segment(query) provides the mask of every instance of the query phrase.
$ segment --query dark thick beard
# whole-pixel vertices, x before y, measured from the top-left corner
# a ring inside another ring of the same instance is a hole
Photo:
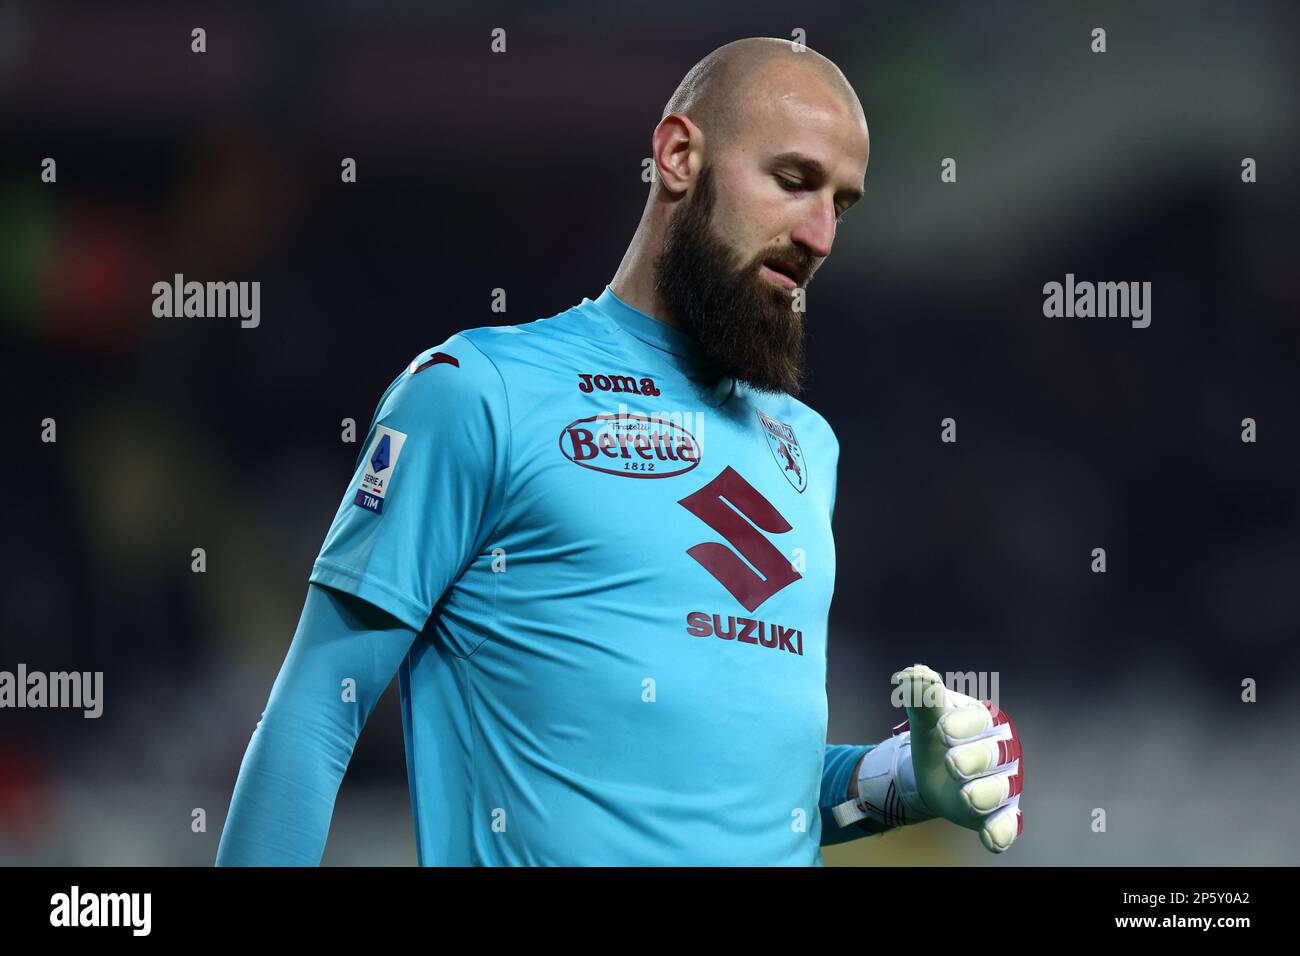
[[[737,265],[734,249],[711,229],[716,190],[710,165],[703,169],[694,195],[671,218],[662,250],[655,262],[656,292],[682,327],[695,338],[705,355],[729,374],[761,392],[800,393],[804,378],[804,317],[793,308],[793,291],[780,287],[761,275],[762,262],[773,254],[769,249],[750,263]],[[806,254],[784,252],[802,268],[807,264]]]

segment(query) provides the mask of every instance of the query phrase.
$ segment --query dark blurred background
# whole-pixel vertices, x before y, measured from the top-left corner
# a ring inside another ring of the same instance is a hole
[[[993,670],[1026,746],[1025,836],[997,859],[940,822],[827,851],[827,863],[1272,864],[1300,862],[1294,807],[1300,767],[1285,721],[1300,694],[1300,513],[1297,489],[1297,8],[1289,3],[828,4],[747,3],[386,5],[338,2],[278,6],[0,3],[0,332],[10,490],[1,500],[0,669],[104,671],[104,713],[0,709],[0,864],[210,864],[240,761],[298,619],[310,566],[349,479],[358,449],[339,440],[345,417],[363,434],[381,391],[411,356],[460,329],[550,316],[599,293],[618,265],[646,200],[640,165],[663,106],[688,68],[713,48],[743,36],[805,36],[855,84],[873,136],[866,190],[809,293],[811,403],[834,425],[842,444],[829,688],[832,742],[877,742],[899,718],[889,705],[890,674],[918,660],[941,670]],[[415,863],[396,687],[369,721],[340,794],[325,863]],[[152,285],[175,275],[262,282],[261,320],[154,318]],[[1042,316],[1044,282],[1151,281],[1152,323]],[[957,419],[958,444],[938,441],[942,418]],[[342,158],[357,159],[358,183],[340,183]],[[1106,548],[1108,573],[1090,572],[1092,548]],[[1241,703],[1243,679],[1259,681],[1259,703]],[[939,182],[944,157],[958,160],[958,182]],[[1241,442],[1242,418],[1257,419],[1259,442]],[[1108,53],[1089,52],[1094,27],[1106,29]],[[207,53],[190,52],[192,28],[207,30]],[[40,182],[43,158],[57,160],[57,184]],[[508,292],[508,314],[490,312],[495,287]],[[56,419],[58,443],[41,443],[42,419]],[[1242,183],[1243,158],[1257,160],[1259,182]],[[190,571],[194,547],[207,549],[207,573]],[[1106,833],[1091,832],[1094,808],[1107,811]],[[206,833],[190,831],[194,808],[206,811]],[[496,27],[506,30],[506,53],[489,49]]]

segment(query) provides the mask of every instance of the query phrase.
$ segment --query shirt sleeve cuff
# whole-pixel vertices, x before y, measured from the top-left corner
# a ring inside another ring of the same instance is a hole
[[[312,583],[330,587],[354,595],[391,614],[400,621],[418,632],[422,631],[432,610],[415,599],[396,590],[390,585],[367,572],[339,564],[327,559],[317,559],[308,580]]]

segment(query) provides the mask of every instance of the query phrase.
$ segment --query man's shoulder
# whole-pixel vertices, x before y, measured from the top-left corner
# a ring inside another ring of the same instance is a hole
[[[492,324],[465,329],[452,336],[466,340],[492,362],[504,362],[531,358],[539,354],[555,355],[557,344],[576,346],[588,341],[601,330],[595,316],[575,306],[558,313],[517,324]]]
[[[463,379],[464,386],[478,388],[503,388],[511,379],[510,366],[557,354],[557,340],[573,340],[569,344],[580,342],[591,335],[591,322],[573,308],[560,313],[518,324],[500,324],[471,327],[457,331],[439,343],[425,348],[408,362],[403,375],[419,375],[442,364],[463,373],[453,378]]]

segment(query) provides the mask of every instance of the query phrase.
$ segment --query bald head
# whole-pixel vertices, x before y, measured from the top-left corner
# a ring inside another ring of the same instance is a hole
[[[827,97],[865,124],[862,108],[851,85],[833,62],[805,45],[796,50],[791,41],[766,37],[753,37],[734,41],[712,51],[689,70],[664,108],[661,119],[673,113],[683,113],[697,125],[714,148],[715,154],[736,142],[742,129],[757,122],[764,105],[794,88],[808,91],[810,95]]]

